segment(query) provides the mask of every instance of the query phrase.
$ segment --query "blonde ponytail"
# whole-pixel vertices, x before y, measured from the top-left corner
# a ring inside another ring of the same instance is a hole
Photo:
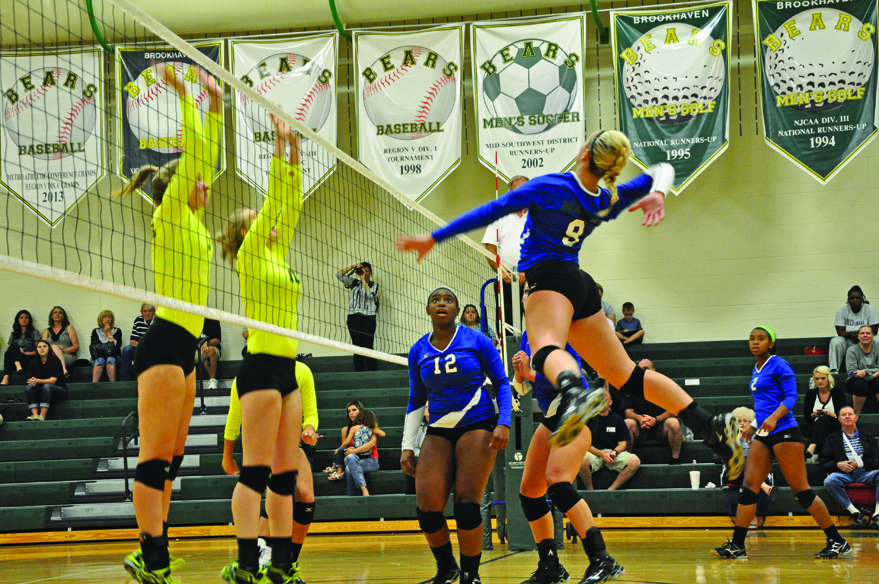
[[[227,226],[224,230],[216,234],[216,242],[221,246],[223,259],[232,263],[236,257],[246,234],[253,222],[253,210],[244,208],[238,208],[229,217]]]
[[[158,167],[148,165],[142,167],[133,175],[131,179],[123,188],[112,193],[112,198],[120,198],[131,194],[136,190],[141,188],[151,174],[155,173],[159,170]]]
[[[140,168],[131,179],[130,182],[121,189],[112,193],[113,198],[119,198],[131,194],[136,190],[140,189],[151,174],[155,173],[151,183],[151,192],[154,204],[159,205],[167,188],[173,176],[176,174],[179,163],[179,158],[170,161],[161,167],[157,167],[149,165]]]
[[[598,133],[590,146],[591,159],[589,169],[598,171],[597,175],[604,180],[607,187],[611,194],[611,204],[615,204],[619,199],[616,184],[616,180],[626,164],[631,151],[631,146],[627,137],[621,132],[613,130]]]

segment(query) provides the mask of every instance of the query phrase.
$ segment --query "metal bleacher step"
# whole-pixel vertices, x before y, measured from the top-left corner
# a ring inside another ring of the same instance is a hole
[[[71,503],[78,504],[84,504],[100,502],[123,502],[125,491],[125,482],[123,478],[117,479],[109,479],[81,482],[77,483]],[[172,497],[179,497],[180,493],[180,477],[173,482],[172,491]],[[133,489],[133,478],[129,480],[129,489]]]
[[[218,451],[218,438],[216,433],[208,434],[191,434],[187,436],[184,453],[188,454],[214,452]],[[136,455],[139,451],[139,444],[130,443],[128,446],[128,453]],[[123,454],[123,440],[120,438],[116,443],[116,454]]]
[[[124,478],[124,457],[112,457],[110,458],[103,458],[98,461],[97,468],[94,475],[96,479]],[[200,468],[200,456],[197,454],[185,456],[180,468],[179,475],[194,475],[198,473]],[[128,456],[128,471],[130,479],[133,480],[135,470],[137,463],[137,456]]]
[[[52,510],[52,514],[49,520],[49,525],[60,524],[67,526],[75,526],[79,524],[111,526],[129,525],[136,522],[133,503],[129,501],[125,502],[90,503],[57,507]]]

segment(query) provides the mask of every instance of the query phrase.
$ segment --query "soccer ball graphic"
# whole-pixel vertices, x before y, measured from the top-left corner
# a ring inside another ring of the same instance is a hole
[[[726,75],[726,65],[722,53],[714,57],[709,51],[714,42],[713,38],[705,32],[699,34],[699,43],[690,44],[690,30],[681,27],[680,23],[670,23],[653,28],[631,47],[638,57],[634,64],[624,63],[622,74],[623,86],[627,97],[633,108],[664,105],[676,107],[676,114],[657,116],[650,119],[662,123],[683,123],[698,115],[691,112],[683,113],[682,106],[693,103],[706,104],[717,99],[722,91]],[[673,32],[680,41],[675,43],[664,44],[670,29],[679,29]],[[656,48],[647,51],[641,41],[648,35]]]
[[[552,116],[571,111],[576,101],[578,84],[577,67],[569,68],[564,65],[569,55],[561,48],[557,48],[557,57],[553,60],[544,54],[548,41],[536,39],[523,39],[509,45],[509,55],[515,59],[505,64],[500,53],[495,54],[490,61],[498,70],[491,76],[483,75],[482,89],[488,117],[497,118],[525,116],[524,125],[504,126],[510,131],[522,134],[539,134],[555,126],[559,122],[543,123],[542,115]],[[525,42],[533,43],[533,54],[526,47]],[[531,124],[530,116],[535,116],[535,123]]]
[[[863,25],[859,19],[835,9],[821,7],[820,12],[825,27],[821,28],[812,26],[813,10],[801,12],[793,19],[795,28],[800,32],[792,37],[783,24],[773,33],[782,43],[776,51],[767,50],[765,56],[765,73],[775,94],[782,97],[792,94],[819,91],[823,93],[823,100],[812,99],[809,103],[792,106],[803,111],[827,111],[845,103],[845,99],[837,99],[839,89],[846,96],[845,90],[855,91],[866,86],[873,72],[875,56],[870,36],[864,41],[857,35]],[[851,19],[848,27],[837,28],[840,16]]]

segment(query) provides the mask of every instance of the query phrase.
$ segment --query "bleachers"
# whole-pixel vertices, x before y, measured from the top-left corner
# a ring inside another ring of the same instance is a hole
[[[135,526],[131,501],[124,501],[123,419],[137,407],[136,382],[92,383],[89,368],[75,368],[68,401],[52,408],[46,422],[26,422],[23,385],[0,386],[0,411],[6,422],[0,428],[0,532]],[[354,373],[350,357],[309,358],[307,362],[315,373],[322,434],[314,464],[315,491],[318,498],[317,522],[415,518],[415,497],[404,494],[404,478],[399,466],[402,425],[408,392],[408,372],[402,367],[381,362],[379,371],[368,374]],[[666,445],[645,445],[637,449],[643,466],[622,492],[606,492],[613,475],[601,470],[594,476],[595,492],[581,491],[596,513],[608,515],[724,515],[726,501],[720,489],[691,491],[688,487],[692,460],[696,460],[704,482],[719,484],[720,467],[714,463],[711,452],[699,442],[685,442],[682,454],[683,465],[667,466],[669,451]],[[231,521],[230,498],[237,478],[224,475],[221,466],[224,422],[229,402],[229,388],[239,362],[226,360],[220,366],[221,389],[204,391],[204,414],[197,398],[185,459],[174,488],[170,521],[177,525],[227,524]],[[751,403],[749,384],[753,361],[743,341],[649,344],[629,348],[632,359],[649,358],[710,410],[728,410]],[[344,418],[344,408],[349,399],[358,399],[375,412],[387,436],[379,441],[380,470],[368,476],[371,498],[345,496],[345,481],[330,482],[320,470],[330,464]],[[827,346],[828,338],[784,340],[779,343],[779,354],[791,363],[797,375],[799,399],[797,415],[813,368],[826,362],[826,356],[804,356],[805,346]],[[774,514],[804,514],[791,496],[780,473],[775,473],[782,491],[773,505]],[[859,423],[875,432],[879,429],[879,404],[870,401]],[[826,500],[830,500],[821,486],[824,474],[816,464],[807,466],[811,485]],[[133,444],[128,451],[129,477],[133,477],[138,447]]]

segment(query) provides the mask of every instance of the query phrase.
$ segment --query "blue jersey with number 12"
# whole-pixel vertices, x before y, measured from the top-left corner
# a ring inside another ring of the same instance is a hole
[[[445,350],[439,350],[430,343],[431,334],[426,335],[413,345],[408,356],[409,365],[410,391],[407,414],[420,408],[429,402],[429,425],[437,427],[449,427],[464,426],[499,416],[498,423],[509,427],[511,422],[512,396],[510,385],[499,354],[491,340],[480,332],[466,327],[456,327],[455,335]],[[484,386],[487,376],[497,391],[497,407]]]
[[[521,251],[518,269],[524,271],[539,263],[550,260],[559,260],[579,263],[579,252],[584,238],[603,222],[614,219],[624,210],[651,192],[652,178],[648,173],[618,186],[619,201],[612,205],[610,192],[602,187],[597,194],[586,190],[573,172],[539,176],[503,196],[467,213],[432,234],[436,242],[485,226],[502,217],[526,208],[530,209],[521,238]]]
[[[759,370],[755,364],[750,386],[754,400],[754,408],[758,429],[768,417],[782,404],[786,406],[788,411],[777,423],[771,434],[793,427],[797,426],[796,418],[792,412],[797,400],[796,380],[794,371],[788,362],[778,357],[772,355]]]

